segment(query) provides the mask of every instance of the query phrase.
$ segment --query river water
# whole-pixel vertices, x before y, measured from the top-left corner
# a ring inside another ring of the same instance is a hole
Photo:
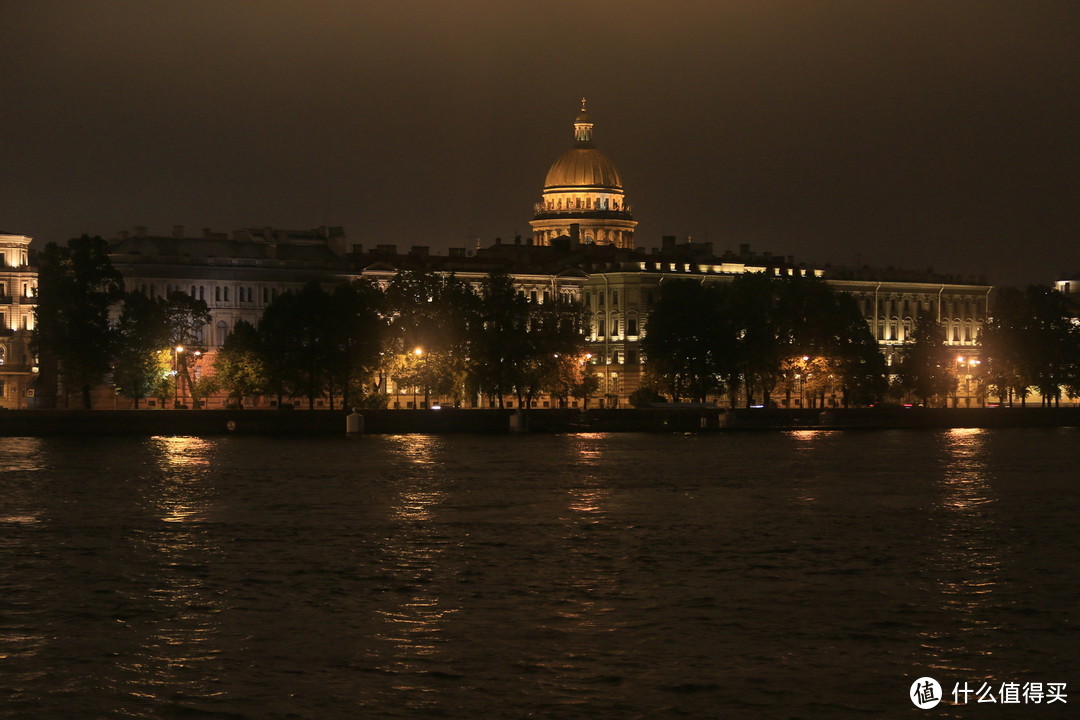
[[[768,433],[707,435],[401,436],[285,440],[266,438],[0,438],[0,716],[17,718],[613,718],[1074,717],[1079,702],[1077,609],[1080,605],[1077,478],[1080,465],[1080,429]],[[959,683],[1067,683],[1067,703],[955,706],[950,692]],[[909,697],[911,683],[923,675],[939,680],[947,701],[932,710],[917,710]]]

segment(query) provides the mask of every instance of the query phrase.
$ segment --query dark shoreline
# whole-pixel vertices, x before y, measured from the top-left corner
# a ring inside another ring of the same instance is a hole
[[[530,410],[524,422],[529,432],[556,433],[619,432],[699,432],[886,429],[1010,428],[1021,427],[1080,427],[1080,407],[1056,408],[889,408],[826,409],[822,410],[682,408],[603,410]],[[346,411],[204,410],[38,410],[20,411],[0,410],[0,436],[157,435],[209,436],[220,435],[332,436],[346,434]],[[442,410],[376,410],[363,412],[366,434],[389,434],[510,433],[512,425],[521,424],[521,417],[512,410]]]

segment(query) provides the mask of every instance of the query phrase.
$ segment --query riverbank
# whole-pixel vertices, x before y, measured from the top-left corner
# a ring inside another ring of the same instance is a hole
[[[658,408],[606,410],[531,410],[524,416],[512,410],[380,410],[363,412],[365,434],[391,434],[508,433],[518,430],[546,433],[572,432],[715,432],[808,429],[916,429],[1080,426],[1080,408],[870,408],[813,410],[697,408]],[[341,411],[188,410],[47,410],[13,411],[0,411],[0,436],[107,435],[173,435],[177,436],[246,435],[345,435],[347,414]]]

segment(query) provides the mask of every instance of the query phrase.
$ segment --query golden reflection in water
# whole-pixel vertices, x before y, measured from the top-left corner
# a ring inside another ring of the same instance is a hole
[[[815,470],[810,466],[815,461],[815,457],[821,448],[821,442],[831,431],[812,429],[789,430],[788,434],[795,442],[795,462],[791,474],[792,491],[791,502],[796,505],[805,506],[813,506],[819,500],[813,490],[815,486]]]
[[[566,489],[567,497],[566,511],[559,520],[565,526],[563,559],[559,564],[564,571],[560,582],[565,585],[564,600],[553,612],[552,631],[571,633],[576,639],[569,637],[567,652],[575,652],[573,642],[585,642],[596,633],[614,630],[614,625],[607,621],[615,607],[608,600],[617,592],[620,580],[619,561],[612,548],[611,507],[612,490],[609,485],[610,480],[603,469],[611,465],[602,457],[608,434],[594,433],[575,435],[570,442],[570,459],[575,471],[575,485]]]
[[[145,606],[148,602],[154,611],[145,617],[130,621],[132,629],[140,633],[141,645],[125,668],[130,679],[127,691],[134,695],[164,699],[177,693],[206,698],[220,694],[213,687],[216,679],[199,670],[200,664],[209,662],[219,654],[221,600],[206,583],[210,566],[221,557],[221,549],[202,525],[214,497],[212,458],[217,446],[214,441],[190,437],[153,437],[148,442],[148,450],[157,471],[141,479],[152,516],[158,521],[139,536],[140,545],[152,558],[152,584],[148,594],[130,598],[134,606]]]
[[[990,650],[979,650],[987,634],[998,629],[985,619],[986,610],[992,604],[1001,563],[999,552],[999,532],[990,513],[997,499],[992,486],[987,444],[989,436],[985,429],[966,428],[949,430],[943,435],[946,465],[940,485],[941,494],[934,515],[935,541],[938,547],[937,557],[933,561],[942,610],[948,619],[948,628],[935,628],[923,633],[923,647],[932,656],[930,666],[941,670],[970,673],[976,676],[980,673],[980,654],[989,655]]]
[[[0,442],[0,467],[6,472],[31,472],[45,469],[42,459],[46,456],[43,439],[32,437],[1,437]]]
[[[417,670],[422,663],[432,661],[437,657],[448,620],[459,609],[446,607],[434,589],[440,584],[432,580],[447,570],[443,567],[444,545],[438,541],[437,512],[448,498],[438,460],[442,441],[434,436],[410,435],[397,439],[399,456],[403,459],[402,476],[394,479],[399,486],[396,497],[388,509],[391,526],[385,545],[386,555],[384,562],[396,585],[408,587],[410,591],[400,595],[388,593],[389,605],[375,611],[385,628],[376,635],[394,650],[388,669],[403,675]],[[401,691],[425,693],[433,689],[419,684],[395,687]],[[424,702],[414,697],[409,704]]]
[[[435,464],[435,454],[440,444],[439,438],[429,435],[404,435],[397,438],[399,455],[411,465],[418,466],[429,466]]]
[[[166,522],[188,522],[201,520],[207,507],[206,497],[213,489],[209,487],[212,450],[216,447],[213,442],[202,438],[156,436],[149,439],[151,451],[155,456],[164,477],[153,499],[161,514],[161,519]]]

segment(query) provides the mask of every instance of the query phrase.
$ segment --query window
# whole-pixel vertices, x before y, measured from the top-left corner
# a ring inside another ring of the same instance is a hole
[[[603,292],[598,292],[598,304],[599,308],[605,308],[605,296]]]
[[[226,286],[223,289],[223,298],[225,302],[229,302],[229,288],[230,287]]]
[[[638,325],[637,318],[632,317],[627,319],[627,335],[634,336],[638,335]]]
[[[205,300],[204,295],[204,286],[199,286],[199,295],[198,293],[199,300]]]
[[[613,290],[612,295],[612,307],[618,307],[619,302],[618,299],[618,292]]]
[[[226,322],[222,320],[217,322],[217,345],[219,346],[223,345],[228,334],[228,327]]]
[[[215,302],[220,302],[221,300],[221,287],[216,285],[215,290]]]
[[[597,337],[603,337],[605,334],[605,322],[603,318],[598,318],[596,322],[597,328],[596,333]]]
[[[263,287],[262,299],[263,303],[267,303],[269,298],[269,292],[268,288]]]

